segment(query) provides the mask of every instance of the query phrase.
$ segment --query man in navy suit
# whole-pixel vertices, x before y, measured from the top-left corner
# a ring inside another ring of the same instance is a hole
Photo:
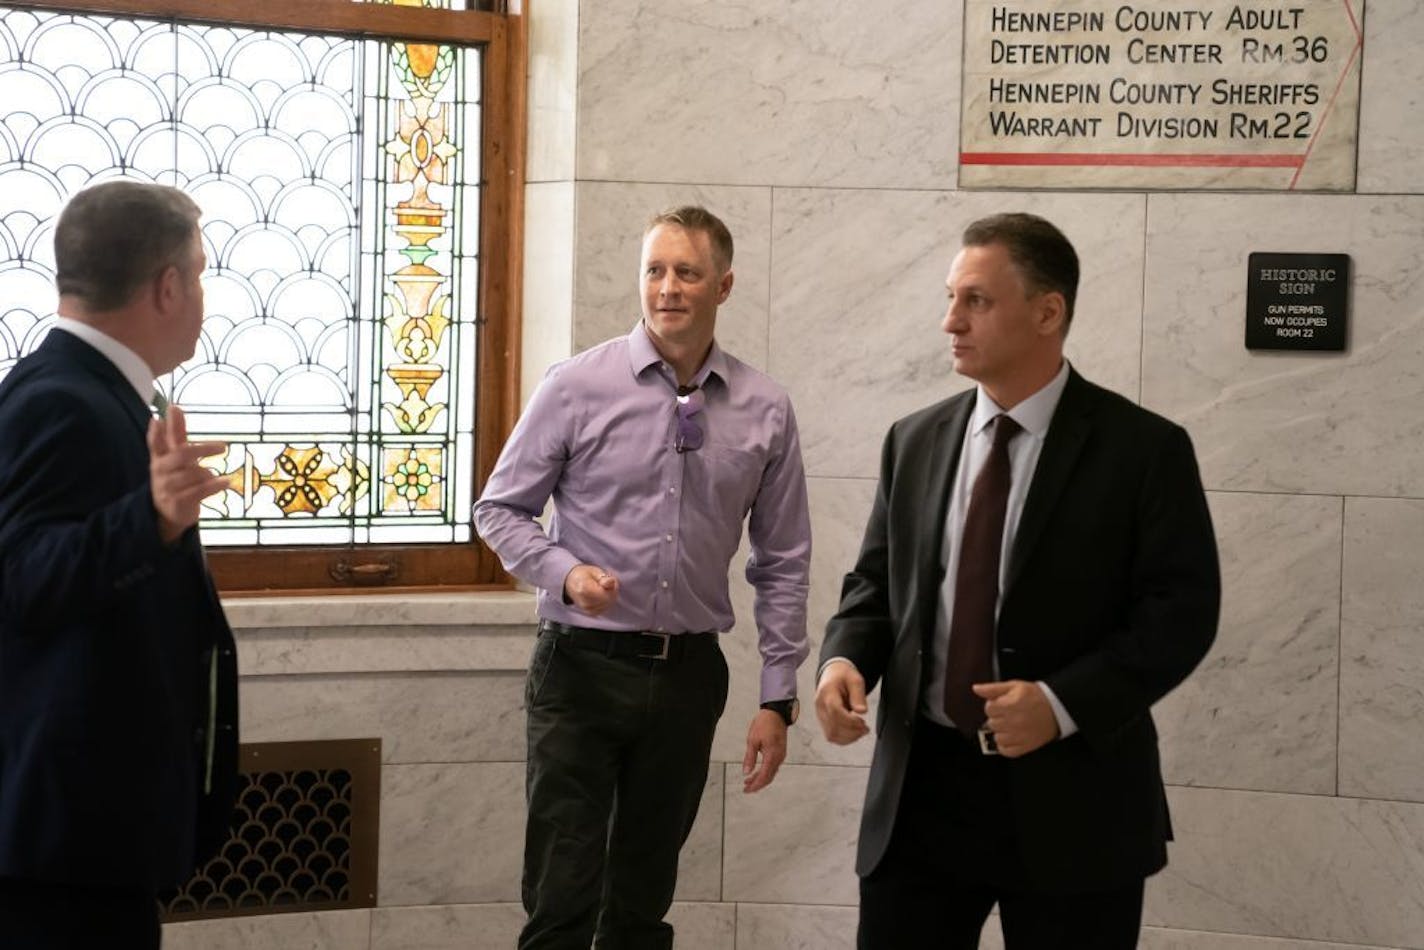
[[[223,450],[220,443],[188,443],[181,409],[153,418],[154,380],[193,355],[203,319],[203,252],[196,204],[176,188],[114,180],[78,193],[64,210],[54,233],[59,318],[45,340],[0,383],[0,946],[20,950],[151,950],[161,943],[155,894],[184,880],[225,838],[236,781],[237,713],[235,645],[207,570],[196,528],[201,501],[224,484],[198,461]]]
[[[1057,227],[1033,215],[1008,213],[971,223],[945,283],[950,300],[942,329],[951,337],[954,368],[979,385],[894,423],[885,441],[878,489],[857,563],[845,578],[839,611],[827,625],[817,713],[831,742],[850,743],[868,733],[866,692],[880,687],[876,739],[859,839],[860,950],[972,950],[995,903],[1008,950],[1126,950],[1137,945],[1145,877],[1164,866],[1171,829],[1150,707],[1193,670],[1214,640],[1221,584],[1213,530],[1191,443],[1183,428],[1083,379],[1062,356],[1080,274],[1076,252]]]

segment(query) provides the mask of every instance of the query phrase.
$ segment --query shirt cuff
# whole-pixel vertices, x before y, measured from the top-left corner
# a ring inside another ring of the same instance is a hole
[[[777,665],[775,666],[764,666],[761,673],[760,694],[760,702],[774,701],[795,698],[797,694],[796,665]]]
[[[822,663],[818,669],[816,678],[817,688],[819,688],[821,679],[828,667],[834,664],[843,663],[851,665],[853,669],[857,669],[853,661],[846,657],[840,656],[835,656],[828,659]]]
[[[1050,705],[1058,726],[1061,739],[1065,739],[1078,732],[1078,727],[1073,719],[1051,688],[1044,681],[1037,681],[1036,685],[1042,690]]]

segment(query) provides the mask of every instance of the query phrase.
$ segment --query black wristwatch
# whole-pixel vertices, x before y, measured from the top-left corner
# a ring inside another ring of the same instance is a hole
[[[760,708],[770,710],[777,713],[783,720],[787,726],[793,725],[799,716],[800,704],[797,698],[777,700],[762,703]]]

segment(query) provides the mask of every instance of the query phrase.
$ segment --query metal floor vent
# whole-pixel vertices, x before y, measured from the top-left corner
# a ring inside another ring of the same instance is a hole
[[[160,897],[163,920],[174,922],[210,918],[300,911],[304,912],[375,907],[378,853],[381,740],[356,739],[245,744],[240,748],[241,778],[229,839],[215,856],[176,892]]]

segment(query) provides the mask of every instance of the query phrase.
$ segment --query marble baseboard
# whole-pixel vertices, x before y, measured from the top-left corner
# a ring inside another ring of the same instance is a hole
[[[522,595],[527,603],[528,623],[494,626],[396,625],[384,626],[313,626],[305,628],[247,628],[237,631],[239,670],[244,676],[459,671],[526,671],[534,640],[536,620],[532,596]]]
[[[1199,668],[1153,710],[1160,731],[1165,777],[1173,784],[1324,794],[1335,793],[1342,501],[1332,497],[1214,493],[1209,498],[1219,546],[1224,583],[1222,617],[1216,642]]]
[[[734,241],[733,289],[717,314],[717,340],[727,352],[754,367],[764,370],[766,363],[770,253],[771,190],[763,188],[740,188],[694,185],[660,185],[581,181],[577,187],[577,221],[574,288],[575,314],[574,349],[583,350],[605,340],[627,334],[641,316],[639,265],[644,228],[652,214],[677,205],[701,204],[723,219]]]
[[[302,950],[366,950],[371,946],[372,910],[354,910],[313,913],[288,913],[169,924],[163,927],[162,943],[164,950]]]
[[[1406,948],[1424,948],[1424,891],[1419,886],[1424,845],[1424,805],[1327,797],[1172,787],[1169,791],[1176,839],[1169,848],[1169,866],[1149,881],[1143,921],[1153,927],[1235,935]]]
[[[371,912],[370,950],[509,950],[514,947],[525,919],[523,907],[517,902],[481,904],[462,904],[433,907],[378,908]]]
[[[1424,562],[1418,553],[1424,548],[1424,500],[1362,499],[1346,500],[1340,694],[1340,793],[1364,797],[1424,801],[1424,638],[1420,637],[1424,606]]]
[[[793,904],[766,904],[741,902],[737,904],[736,950],[855,950],[858,913],[856,906],[812,906]],[[799,873],[799,867],[791,873]]]
[[[521,762],[525,757],[524,676],[523,672],[244,677],[241,683],[241,734],[244,742],[380,737],[384,764],[448,762]]]

